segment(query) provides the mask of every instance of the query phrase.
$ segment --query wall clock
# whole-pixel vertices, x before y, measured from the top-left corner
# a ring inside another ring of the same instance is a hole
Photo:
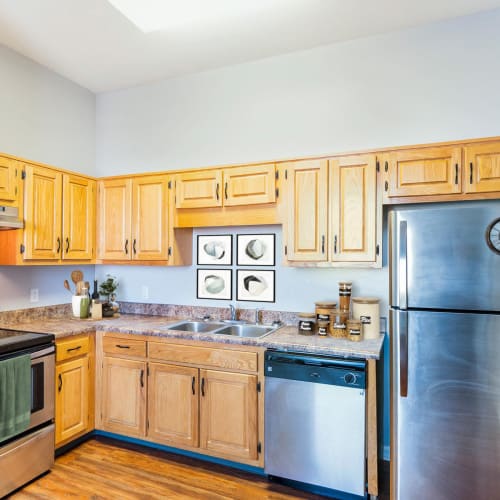
[[[489,247],[496,253],[500,254],[500,218],[497,218],[489,225],[486,231],[486,240]]]

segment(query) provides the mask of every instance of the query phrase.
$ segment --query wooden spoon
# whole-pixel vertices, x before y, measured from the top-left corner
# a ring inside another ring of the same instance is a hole
[[[64,282],[64,286],[69,292],[73,294],[73,293],[70,287],[69,283],[67,279],[65,279]]]
[[[76,285],[78,282],[83,280],[83,272],[79,270],[75,270],[71,272],[71,278],[74,284]]]

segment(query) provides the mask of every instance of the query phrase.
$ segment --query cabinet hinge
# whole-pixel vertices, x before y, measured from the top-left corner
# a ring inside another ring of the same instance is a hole
[[[380,247],[378,243],[376,246],[376,255],[378,256],[380,252]]]
[[[385,166],[384,168],[385,172],[388,172],[388,161],[385,161]]]
[[[172,248],[170,245],[168,248],[168,256],[172,256]]]
[[[275,179],[278,180],[279,178],[279,170],[276,170],[275,175]]]
[[[284,250],[284,254],[287,255],[287,245],[285,245]]]
[[[380,163],[378,159],[376,162],[376,171],[379,172],[380,172]]]
[[[261,392],[261,383],[259,380],[257,383],[257,392]]]
[[[25,251],[25,247],[24,244],[20,244],[20,252],[22,255]]]
[[[21,179],[25,180],[24,179],[26,178],[26,173],[24,169],[21,174]]]
[[[261,442],[258,442],[257,447],[257,453],[260,454],[262,450]]]
[[[275,191],[276,197],[277,199],[279,196],[279,190],[277,187]]]
[[[172,189],[172,181],[168,181],[168,189]]]

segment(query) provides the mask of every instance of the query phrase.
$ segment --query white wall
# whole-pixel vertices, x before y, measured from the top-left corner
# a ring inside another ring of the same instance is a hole
[[[0,46],[0,151],[64,168],[90,174],[95,174],[95,96],[90,92],[5,47]],[[68,302],[68,294],[62,286],[64,279],[68,279],[72,268],[52,266],[21,268],[0,267],[0,310],[15,309]],[[39,303],[29,303],[29,288],[39,288]],[[94,272],[93,266],[87,266],[85,273],[90,279]]]

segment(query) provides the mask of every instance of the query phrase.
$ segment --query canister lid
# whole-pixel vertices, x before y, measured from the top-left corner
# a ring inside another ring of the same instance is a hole
[[[317,301],[319,302],[315,302],[315,306],[318,307],[322,307],[332,309],[336,307],[337,303],[334,301]]]
[[[316,313],[299,313],[298,316],[300,318],[305,318],[309,319],[314,318],[315,320],[316,316]]]
[[[380,301],[380,299],[375,297],[352,297],[352,299],[351,299],[353,303],[366,304],[378,304]]]

